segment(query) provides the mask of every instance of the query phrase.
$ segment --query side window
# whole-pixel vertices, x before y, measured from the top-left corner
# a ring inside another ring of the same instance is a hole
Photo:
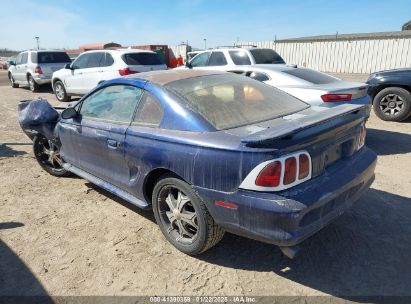
[[[17,65],[21,64],[22,54],[21,52],[20,54],[18,54],[15,61],[16,65]]]
[[[36,52],[32,52],[31,55],[31,62],[34,63],[38,63],[37,57],[38,57]]]
[[[21,59],[21,64],[26,64],[28,60],[28,53],[23,53]]]
[[[246,52],[242,50],[237,50],[239,51],[229,51],[230,56],[234,63],[234,64],[239,65],[250,65],[251,63],[250,59],[247,53],[248,52]]]
[[[135,125],[139,125],[153,127],[159,127],[164,112],[163,108],[160,103],[151,93],[145,92],[138,107],[133,123]]]
[[[113,57],[108,53],[104,53],[102,60],[100,64],[100,67],[107,67],[113,65],[114,61]]]
[[[80,113],[83,117],[94,119],[104,120],[119,123],[123,123],[130,124],[135,108],[139,101],[142,93],[142,89],[127,85],[111,85],[113,86],[106,87],[96,92],[83,101],[81,106]]]
[[[252,71],[252,72],[247,73],[247,76],[253,79],[260,81],[266,81],[270,79],[265,73],[257,72]]]
[[[194,67],[199,67],[206,66],[210,55],[210,52],[203,52],[205,53],[201,53],[194,57],[190,62],[191,66]]]
[[[87,64],[88,60],[90,54],[85,54],[81,55],[74,61],[72,65],[74,69],[80,69],[87,68]]]
[[[97,53],[90,53],[89,56],[87,64],[87,68],[91,68],[100,67],[100,64],[104,58],[104,54],[103,52],[99,52]]]
[[[224,52],[212,52],[212,53],[208,62],[208,66],[223,66],[227,65],[227,62],[223,53]]]

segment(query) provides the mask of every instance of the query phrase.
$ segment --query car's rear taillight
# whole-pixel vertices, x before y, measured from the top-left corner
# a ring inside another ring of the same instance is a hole
[[[299,179],[303,179],[307,177],[309,175],[310,171],[310,161],[307,155],[305,154],[300,154],[299,159]]]
[[[281,162],[277,161],[273,161],[275,162],[270,163],[260,172],[255,181],[255,184],[262,187],[274,187],[279,186],[281,179],[282,167]]]
[[[283,182],[285,186],[291,184],[296,181],[297,175],[297,162],[295,157],[290,157],[285,160],[284,180]]]
[[[119,70],[119,74],[122,76],[124,76],[132,74],[139,73],[138,71],[133,71],[128,68],[124,68]]]
[[[241,184],[239,188],[261,191],[278,191],[287,189],[303,182],[311,178],[311,172],[312,168],[311,163],[311,158],[308,152],[302,151],[304,152],[299,152],[277,159],[265,162],[261,164],[251,171]]]
[[[357,150],[360,150],[365,144],[366,134],[366,130],[365,123],[363,123],[360,128],[360,131],[358,137],[358,143]]]
[[[36,74],[43,74],[43,72],[41,68],[42,67],[37,66],[34,71]]]
[[[337,102],[350,101],[352,98],[352,94],[324,94],[326,95],[322,95],[321,97],[324,102]]]

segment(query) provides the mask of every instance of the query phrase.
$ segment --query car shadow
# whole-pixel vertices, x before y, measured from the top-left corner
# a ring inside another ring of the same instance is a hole
[[[0,222],[0,230],[9,229],[11,229],[20,227],[24,226],[24,224],[19,222]]]
[[[87,187],[92,189],[104,196],[105,196],[118,203],[122,205],[132,211],[140,215],[153,222],[154,223],[156,223],[153,212],[150,210],[144,210],[136,206],[135,206],[123,199],[92,183],[88,182],[84,183]]]
[[[0,240],[0,303],[54,303],[43,286],[29,268],[4,241]]]
[[[10,147],[11,146],[20,146],[33,145],[30,143],[4,143],[0,144],[0,158],[5,158],[14,157],[27,154],[27,152],[19,150],[16,150]]]
[[[402,133],[383,130],[377,129],[367,128],[366,145],[374,151],[379,155],[384,155],[403,154],[411,152],[411,134]]]
[[[319,291],[335,296],[348,299],[352,296],[410,295],[411,285],[411,243],[409,239],[411,232],[411,199],[371,188],[353,207],[337,220],[301,244],[302,249],[299,256],[291,260],[282,255],[279,248],[273,245],[266,244],[229,234],[214,248],[198,257],[203,260],[215,264],[236,269],[264,272],[272,272],[287,279]]]

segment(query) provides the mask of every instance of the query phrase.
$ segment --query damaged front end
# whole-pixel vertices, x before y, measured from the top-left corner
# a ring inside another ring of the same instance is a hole
[[[27,136],[32,140],[39,134],[43,135],[43,136],[49,140],[53,140],[57,137],[55,133],[55,128],[60,119],[59,108],[55,108],[46,100],[41,98],[37,98],[39,99],[21,101],[18,106],[18,115],[19,123],[22,129]]]

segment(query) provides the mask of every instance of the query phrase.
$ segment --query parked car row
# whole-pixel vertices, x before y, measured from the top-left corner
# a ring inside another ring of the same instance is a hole
[[[373,105],[374,111],[382,120],[401,121],[407,119],[411,114],[411,69],[406,69],[380,72],[371,74],[367,83],[347,82],[327,74],[294,65],[286,65],[284,59],[272,49],[268,49],[252,47],[223,47],[210,50],[191,52],[186,65],[177,69],[214,70],[225,71],[240,74],[258,80],[282,90],[312,105],[331,107],[345,103]],[[54,92],[58,100],[64,102],[70,101],[72,96],[82,96],[100,83],[120,76],[153,70],[164,70],[168,67],[163,63],[157,54],[151,51],[141,50],[122,49],[120,50],[104,50],[84,52],[72,62],[67,54],[61,51],[29,51],[20,53],[9,69],[9,78],[12,86],[28,85],[32,91],[38,90],[40,85],[51,83]]]
[[[64,51],[28,51],[18,54],[15,61],[11,63],[8,73],[9,80],[13,88],[21,86],[29,86],[31,91],[36,92],[42,84],[51,84],[54,92],[59,101],[69,101],[71,96],[80,96],[85,94],[96,86],[101,82],[129,74],[154,70],[165,70],[167,67],[155,52],[145,50],[127,49],[120,49],[118,50],[110,50],[88,51],[81,54],[72,62],[69,56]]]

